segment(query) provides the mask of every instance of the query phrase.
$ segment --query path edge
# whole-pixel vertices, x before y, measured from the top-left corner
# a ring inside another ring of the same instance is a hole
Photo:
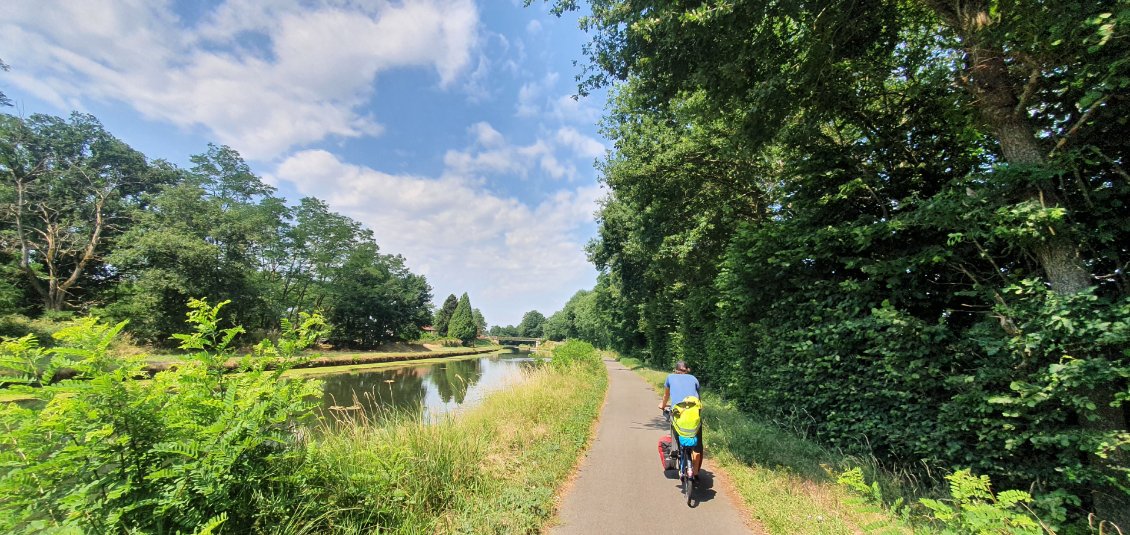
[[[577,457],[569,473],[559,486],[554,494],[553,503],[553,514],[542,526],[540,532],[545,534],[551,528],[558,526],[562,524],[560,516],[562,502],[565,496],[572,488],[579,474],[583,462],[588,456],[595,441],[596,433],[604,415],[608,399],[608,394],[610,386],[610,379],[607,383],[597,416],[593,421],[588,431],[588,439],[583,449]],[[602,358],[602,363],[609,360],[619,362],[615,359]]]

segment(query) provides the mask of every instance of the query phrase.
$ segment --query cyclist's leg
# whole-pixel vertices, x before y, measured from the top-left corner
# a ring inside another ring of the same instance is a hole
[[[697,445],[692,449],[691,458],[692,464],[694,469],[693,474],[697,477],[701,469],[703,457],[703,445],[702,426],[700,425],[697,436]]]

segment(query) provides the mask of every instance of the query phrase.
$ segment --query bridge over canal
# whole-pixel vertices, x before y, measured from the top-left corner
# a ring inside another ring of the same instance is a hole
[[[530,337],[495,336],[488,337],[498,344],[507,347],[517,347],[521,345],[529,345],[536,349],[539,347],[541,341],[545,339]]]

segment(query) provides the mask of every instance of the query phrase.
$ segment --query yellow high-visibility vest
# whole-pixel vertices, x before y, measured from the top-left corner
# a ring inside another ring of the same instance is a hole
[[[689,438],[697,436],[701,423],[701,401],[696,396],[688,396],[678,403],[672,406],[672,423],[675,430],[680,436]]]

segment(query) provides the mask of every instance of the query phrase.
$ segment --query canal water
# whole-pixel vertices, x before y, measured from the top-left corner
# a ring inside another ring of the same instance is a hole
[[[331,420],[379,419],[390,414],[412,414],[429,421],[459,408],[475,404],[489,393],[519,383],[524,376],[524,371],[539,364],[528,352],[504,352],[420,365],[409,365],[369,370],[358,370],[317,376],[324,383],[321,407],[317,412],[322,418]]]

